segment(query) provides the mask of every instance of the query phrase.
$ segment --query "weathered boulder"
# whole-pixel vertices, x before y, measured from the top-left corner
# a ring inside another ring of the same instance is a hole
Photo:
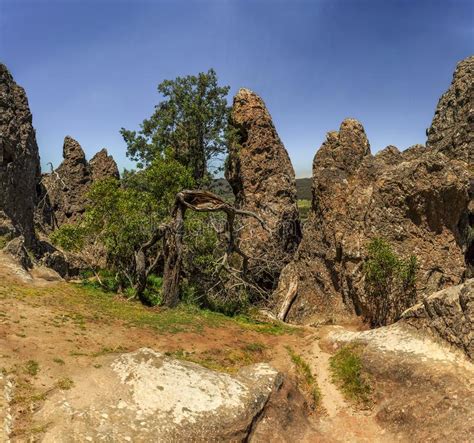
[[[119,179],[120,177],[119,171],[116,163],[112,156],[108,155],[107,151],[105,148],[100,151],[94,155],[94,156],[89,162],[90,167],[91,171],[91,177],[93,182],[106,178],[112,178]]]
[[[419,303],[410,308],[403,313],[401,318],[401,322],[414,327],[422,332],[427,332],[460,349],[469,357],[474,360],[474,279],[471,279],[460,285],[450,287],[435,293],[425,298]]]
[[[67,135],[64,140],[63,151],[63,163],[55,170],[42,176],[42,189],[40,201],[37,210],[37,222],[44,231],[50,231],[64,224],[74,223],[78,221],[85,210],[87,203],[87,194],[92,183],[98,180],[106,178],[119,178],[118,168],[112,157],[108,155],[105,149],[97,153],[89,163],[81,146],[77,141]]]
[[[334,327],[328,338],[323,339],[322,345],[333,350],[340,346],[349,346],[353,353],[359,356],[361,377],[370,381],[377,422],[395,437],[391,441],[416,442],[470,441],[474,431],[473,411],[474,407],[474,392],[473,388],[474,366],[463,355],[399,322],[392,325],[362,332],[348,331],[340,327]]]
[[[236,131],[237,141],[231,145],[226,172],[226,177],[233,190],[237,207],[241,209],[255,212],[265,222],[267,229],[263,228],[257,220],[249,218],[245,220],[245,226],[240,233],[241,249],[252,258],[249,269],[254,268],[255,279],[271,286],[283,267],[291,258],[301,239],[301,232],[297,202],[295,175],[287,152],[277,133],[269,113],[262,99],[249,89],[240,89],[234,98],[230,124]],[[268,266],[260,266],[268,262]]]
[[[33,218],[36,201],[36,189],[40,175],[40,163],[34,128],[32,124],[32,115],[30,111],[26,94],[23,88],[16,84],[6,66],[0,63],[0,210],[3,214],[0,218],[0,230],[9,232],[10,236],[23,235],[26,247],[32,247],[35,239]]]
[[[25,246],[25,241],[23,236],[18,236],[9,241],[8,243],[3,249],[3,251],[11,256],[14,260],[17,263],[25,270],[32,268],[33,265],[31,259]]]
[[[143,348],[133,352],[110,358],[108,363],[90,373],[86,371],[81,379],[74,379],[75,385],[71,390],[53,393],[47,400],[35,418],[37,425],[48,424],[44,436],[44,441],[78,442],[106,440],[111,441],[134,441],[138,442],[153,441],[246,441],[270,397],[281,386],[283,378],[279,373],[266,364],[259,364],[244,368],[234,376],[209,370],[193,363],[172,359],[151,349]]]
[[[427,146],[444,153],[448,157],[464,161],[473,164],[474,158],[474,56],[471,56],[459,62],[453,75],[453,79],[450,87],[442,96],[439,101],[431,127],[427,130]]]
[[[331,132],[315,157],[313,165],[313,194],[312,211],[305,227],[303,239],[294,260],[283,271],[276,294],[278,310],[293,286],[294,300],[289,310],[288,320],[301,321],[312,316],[327,320],[351,311],[362,315],[375,324],[378,319],[370,318],[372,301],[364,288],[363,264],[367,255],[367,246],[372,239],[378,237],[386,239],[398,254],[405,257],[414,254],[418,259],[417,291],[419,296],[427,295],[446,286],[461,283],[466,271],[464,236],[469,200],[470,178],[465,163],[449,159],[442,153],[417,146],[402,153],[390,146],[373,157],[370,153],[369,145],[362,126],[354,119],[343,121],[339,132]],[[400,301],[388,317],[395,319],[405,309],[412,305],[415,300],[409,298]]]

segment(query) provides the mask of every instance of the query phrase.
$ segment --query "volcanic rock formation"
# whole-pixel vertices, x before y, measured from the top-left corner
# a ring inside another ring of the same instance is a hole
[[[37,219],[44,230],[48,231],[67,223],[76,223],[85,210],[87,202],[87,193],[92,183],[98,180],[106,178],[119,178],[118,168],[112,157],[108,155],[106,149],[103,149],[92,158],[90,162],[87,162],[84,151],[78,142],[67,135],[64,140],[63,151],[63,161],[59,167],[50,173],[43,175],[42,181],[43,189],[38,211],[40,214]]]
[[[26,247],[32,247],[35,238],[33,216],[36,199],[36,188],[40,174],[40,163],[35,134],[32,124],[32,116],[24,89],[16,84],[5,65],[0,64],[0,235],[8,237],[23,235]]]
[[[428,137],[427,144],[428,147],[438,150],[451,158],[465,161],[473,165],[474,162],[474,60],[474,55],[459,62],[454,73],[452,82],[450,87],[442,96],[439,101],[432,124],[427,133]]]
[[[114,178],[119,179],[120,177],[119,171],[116,163],[112,156],[108,154],[107,150],[105,148],[95,154],[93,158],[89,161],[89,165],[91,170],[92,182],[106,178]]]
[[[351,118],[342,123],[339,132],[331,132],[315,157],[313,165],[313,191],[312,212],[305,226],[304,236],[294,260],[283,270],[276,295],[279,317],[299,322],[313,316],[323,319],[333,318],[348,311],[363,315],[374,324],[381,320],[370,318],[372,300],[364,289],[363,265],[367,255],[366,248],[371,239],[378,237],[386,239],[400,256],[413,254],[418,258],[417,292],[419,297],[461,282],[466,276],[469,265],[466,250],[469,246],[469,208],[472,176],[464,160],[464,154],[473,150],[472,143],[465,145],[465,138],[454,138],[447,154],[461,153],[461,161],[444,155],[444,149],[427,148],[417,145],[401,153],[392,145],[374,156],[370,154],[369,145],[361,124]],[[412,299],[398,300],[396,310],[390,313],[392,321],[413,303]],[[453,115],[469,120],[468,114],[452,110]],[[458,127],[465,127],[470,122],[457,119]]]
[[[287,152],[280,139],[274,126],[270,115],[262,99],[249,89],[240,89],[234,99],[231,117],[231,125],[237,133],[237,140],[230,147],[226,176],[233,190],[238,208],[254,212],[260,216],[266,224],[266,228],[262,227],[255,219],[248,219],[244,228],[241,232],[241,248],[249,256],[253,258],[250,262],[250,269],[254,274],[254,278],[265,284],[277,277],[283,266],[290,260],[300,241],[301,235],[296,193],[295,174]],[[258,262],[263,263],[264,272],[259,266]],[[266,265],[269,261],[273,263]]]

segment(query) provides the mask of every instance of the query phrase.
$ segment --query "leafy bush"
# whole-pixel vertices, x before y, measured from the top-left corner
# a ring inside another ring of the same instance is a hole
[[[8,243],[11,239],[9,235],[0,235],[0,249],[3,249]]]
[[[50,235],[50,239],[53,244],[67,251],[73,252],[81,250],[84,246],[86,231],[83,226],[70,224],[65,224],[57,229]]]
[[[412,305],[416,298],[416,276],[418,265],[416,257],[412,255],[407,259],[403,259],[397,256],[388,242],[380,238],[374,238],[367,247],[368,256],[364,266],[365,287],[368,298],[364,311],[366,317],[374,327],[388,324],[396,320],[404,310]]]

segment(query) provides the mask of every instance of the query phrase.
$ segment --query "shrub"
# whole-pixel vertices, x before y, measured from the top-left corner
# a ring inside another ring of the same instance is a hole
[[[57,229],[50,235],[50,239],[54,245],[58,246],[66,251],[80,251],[84,246],[85,229],[78,225],[69,224],[65,224]]]
[[[403,259],[397,256],[388,242],[380,238],[374,238],[367,247],[368,256],[364,266],[365,287],[368,300],[364,309],[364,315],[374,327],[388,324],[396,320],[404,310],[412,305],[416,298],[416,289],[415,285],[418,266],[416,257],[412,255],[407,259]]]

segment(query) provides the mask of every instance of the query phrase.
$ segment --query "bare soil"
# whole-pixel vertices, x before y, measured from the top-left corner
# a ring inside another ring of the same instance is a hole
[[[326,328],[281,328],[255,323],[248,323],[210,314],[165,311],[147,308],[132,302],[127,302],[110,295],[97,301],[92,294],[76,284],[55,281],[54,276],[44,270],[36,270],[32,276],[18,269],[0,254],[0,365],[3,375],[0,386],[3,391],[7,380],[14,380],[13,396],[0,411],[0,424],[6,429],[8,413],[12,415],[10,441],[40,441],[43,429],[37,427],[33,419],[34,412],[40,408],[45,398],[57,389],[65,389],[84,369],[99,368],[109,354],[135,350],[144,346],[203,364],[214,369],[232,372],[245,365],[264,360],[283,372],[294,375],[294,366],[289,357],[287,347],[300,354],[309,364],[321,391],[321,403],[309,416],[314,431],[305,437],[307,442],[380,442],[393,441],[393,437],[376,423],[374,410],[362,410],[346,400],[332,381],[329,368],[329,353],[320,348],[319,342],[326,334]],[[361,329],[361,324],[353,324],[349,329]]]

